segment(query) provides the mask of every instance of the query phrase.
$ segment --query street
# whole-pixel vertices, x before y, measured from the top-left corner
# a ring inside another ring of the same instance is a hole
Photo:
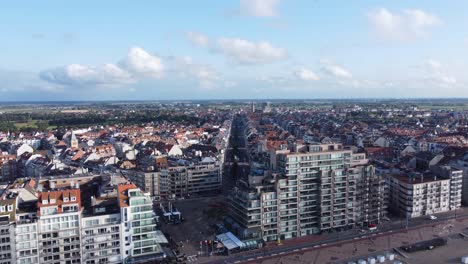
[[[373,246],[372,251],[368,247],[359,249],[359,243],[357,246],[358,251],[357,255],[365,251],[372,252],[380,250],[390,250],[394,247],[425,240],[434,236],[438,236],[442,237],[462,232],[468,225],[468,209],[460,209],[460,214],[457,213],[457,219],[453,212],[446,214],[438,215],[438,220],[427,220],[425,217],[412,220],[408,222],[408,227],[406,227],[406,220],[403,226],[400,220],[384,224],[380,226],[378,230],[364,234],[360,234],[357,229],[349,232],[344,232],[302,237],[284,241],[282,246],[278,246],[274,244],[269,245],[265,248],[254,251],[240,253],[230,257],[217,260],[207,263],[238,263],[249,262],[260,263],[253,260],[275,258],[281,255],[292,255],[313,250],[319,250],[330,247],[338,247],[343,244],[354,243],[361,241],[374,241],[374,239],[381,237],[385,237],[386,241],[392,242],[392,244],[382,244],[380,248]],[[351,257],[352,253],[341,257]],[[319,264],[325,262],[315,262]],[[330,263],[336,263],[335,260]]]
[[[249,158],[244,131],[245,127],[245,121],[241,116],[236,115],[233,120],[231,128],[231,133],[229,141],[229,145],[226,151],[224,166],[223,181],[223,194],[228,195],[230,190],[235,186],[237,180],[247,177],[250,171]]]

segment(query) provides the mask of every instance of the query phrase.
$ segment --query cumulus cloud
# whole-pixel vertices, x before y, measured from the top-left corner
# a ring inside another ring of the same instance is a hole
[[[41,79],[50,83],[57,84],[64,86],[78,86],[82,87],[103,86],[118,86],[131,83],[143,78],[151,78],[158,79],[162,77],[164,69],[164,65],[159,57],[150,54],[141,48],[137,47],[132,47],[128,52],[126,57],[118,64],[107,63],[99,66],[90,66],[78,64],[70,64],[65,66],[43,71],[39,73]]]
[[[223,79],[220,74],[210,67],[206,65],[195,63],[191,57],[185,56],[187,57],[171,57],[167,59],[169,62],[171,70],[178,78],[183,78],[192,79],[196,80],[201,88],[206,89],[212,89],[218,86]]]
[[[112,64],[107,64],[97,67],[91,67],[78,64],[72,64],[65,66],[40,72],[40,78],[48,82],[62,85],[83,86],[115,85],[117,84],[130,83],[132,80],[130,74],[116,65]]]
[[[277,8],[280,2],[280,0],[240,0],[240,9],[242,14],[245,15],[257,17],[273,17],[277,16]]]
[[[320,79],[318,75],[312,71],[305,68],[301,68],[295,72],[295,76],[302,80],[309,81],[315,81]]]
[[[196,46],[203,47],[208,47],[209,43],[209,40],[207,36],[201,33],[195,32],[188,32],[187,31],[186,36],[191,43]]]
[[[145,77],[155,78],[158,79],[162,77],[164,70],[164,66],[160,58],[156,56],[150,54],[142,48],[138,47],[132,47],[128,52],[126,58],[122,61],[121,61],[120,65],[131,73]]]
[[[442,21],[436,16],[421,10],[415,9],[404,10],[400,13],[395,13],[383,8],[379,8],[368,13],[368,20],[370,25],[378,36],[386,40],[409,41],[427,35],[429,29],[442,23]]]
[[[352,76],[351,72],[342,66],[328,60],[322,60],[321,62],[322,66],[321,70],[326,74],[333,77],[342,79],[345,78],[352,78]]]
[[[427,71],[429,75],[429,79],[431,79],[444,85],[452,85],[456,83],[457,81],[455,77],[451,75],[446,71],[444,66],[439,62],[435,60],[431,59],[429,59],[423,63],[423,68]]]
[[[219,38],[217,42],[218,46],[214,50],[223,54],[229,59],[234,62],[240,64],[263,64],[276,62],[283,59],[287,57],[287,52],[285,49],[276,47],[266,41],[254,42],[242,39],[236,38]]]

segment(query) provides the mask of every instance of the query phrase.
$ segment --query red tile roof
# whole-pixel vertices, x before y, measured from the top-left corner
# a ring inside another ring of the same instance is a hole
[[[72,204],[78,204],[78,209],[81,210],[81,194],[80,189],[71,189],[69,190],[48,191],[46,192],[39,192],[38,199],[38,203],[37,207],[38,207],[37,215],[40,216],[40,208],[45,207],[58,206],[58,213],[63,213],[63,208],[62,210],[63,205]],[[76,201],[72,201],[71,197],[76,197]],[[43,204],[44,199],[48,201],[47,204]],[[68,202],[64,202],[64,198],[68,198]],[[55,199],[55,203],[51,203],[51,199]]]

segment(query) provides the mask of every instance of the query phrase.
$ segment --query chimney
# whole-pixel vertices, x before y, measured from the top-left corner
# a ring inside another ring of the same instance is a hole
[[[51,181],[50,183],[50,187],[51,189],[55,189],[55,182]]]
[[[80,184],[77,182],[75,187],[78,189],[80,188]]]
[[[73,188],[73,187],[75,184],[74,185],[74,180],[71,180],[70,183],[70,187]]]
[[[91,205],[93,208],[96,204],[96,200],[94,196],[91,196]]]

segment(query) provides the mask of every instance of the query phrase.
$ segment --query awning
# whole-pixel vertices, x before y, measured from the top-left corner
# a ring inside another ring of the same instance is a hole
[[[243,244],[235,235],[230,232],[226,232],[228,233],[224,233],[217,236],[218,241],[219,241],[229,250],[231,250],[243,246]]]
[[[160,230],[157,230],[156,233],[156,238],[155,236],[156,243],[161,244],[168,244],[168,240],[167,239],[164,235]]]

